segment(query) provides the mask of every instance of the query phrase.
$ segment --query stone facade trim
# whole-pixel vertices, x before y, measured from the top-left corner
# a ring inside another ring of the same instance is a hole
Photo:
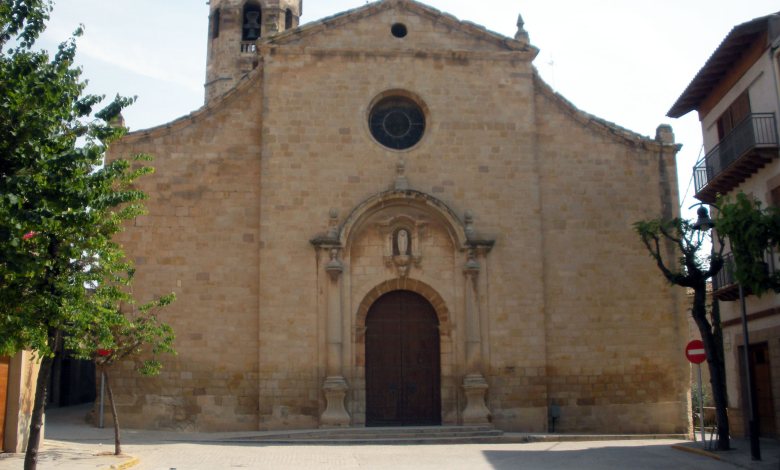
[[[281,44],[299,40],[311,35],[374,15],[380,12],[394,8],[399,8],[433,20],[454,29],[459,30],[476,38],[492,43],[501,50],[528,51],[532,54],[532,59],[538,54],[539,49],[525,42],[510,38],[489,30],[480,25],[467,21],[462,21],[452,15],[444,13],[436,9],[412,0],[381,0],[376,2],[331,16],[298,28],[292,29],[260,41],[259,44]]]
[[[488,251],[493,247],[495,240],[478,236],[474,229],[467,230],[467,226],[445,203],[430,195],[416,190],[391,190],[374,195],[358,204],[335,231],[315,237],[311,242],[314,246],[335,246],[348,247],[354,233],[359,232],[362,227],[362,222],[378,211],[394,205],[413,205],[423,207],[431,214],[440,218],[447,229],[452,241],[461,251],[470,248],[479,248],[483,251]]]
[[[581,110],[568,100],[553,90],[535,71],[534,76],[534,82],[536,89],[542,97],[555,104],[567,114],[584,127],[611,137],[615,140],[628,146],[656,150],[670,150],[675,154],[683,147],[679,144],[662,142],[656,139],[636,133],[611,122]]]

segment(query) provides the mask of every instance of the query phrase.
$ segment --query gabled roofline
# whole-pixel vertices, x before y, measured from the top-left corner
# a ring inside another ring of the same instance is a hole
[[[147,138],[156,138],[185,128],[203,119],[222,108],[230,105],[230,103],[236,99],[240,99],[244,91],[253,86],[253,83],[262,75],[264,66],[261,59],[259,65],[238,79],[236,85],[224,93],[213,98],[203,105],[189,113],[174,119],[171,121],[147,128],[138,129],[129,132],[120,139],[121,142],[133,142]]]
[[[762,34],[770,30],[770,22],[775,21],[780,23],[780,11],[772,14],[754,19],[733,27],[696,75],[668,112],[667,117],[679,118],[691,111],[698,109],[701,104],[724,77],[728,71],[750,45]],[[771,44],[773,38],[769,37],[767,47]]]
[[[258,41],[258,45],[281,45],[316,33],[329,28],[358,20],[398,6],[407,10],[433,19],[468,34],[493,43],[510,51],[534,51],[534,55],[538,54],[539,49],[532,45],[521,42],[498,33],[472,22],[461,20],[454,16],[413,0],[380,0],[372,3],[336,14],[265,38]]]
[[[534,68],[534,83],[539,93],[557,105],[573,119],[583,126],[608,136],[618,142],[631,147],[652,148],[662,148],[669,149],[676,153],[682,148],[681,144],[664,142],[632,131],[607,120],[581,110],[560,94],[554,91],[541,77]]]

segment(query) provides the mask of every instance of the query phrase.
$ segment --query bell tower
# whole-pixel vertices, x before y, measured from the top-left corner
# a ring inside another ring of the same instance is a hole
[[[210,9],[208,35],[206,80],[205,87],[205,103],[229,90],[237,84],[239,79],[257,66],[258,61],[256,44],[257,40],[298,26],[302,10],[302,0],[210,0]]]

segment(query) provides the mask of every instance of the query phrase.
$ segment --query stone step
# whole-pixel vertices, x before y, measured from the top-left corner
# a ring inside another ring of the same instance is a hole
[[[499,435],[497,436],[463,436],[441,437],[429,436],[407,437],[395,437],[391,438],[383,437],[359,438],[321,439],[314,438],[308,439],[264,439],[248,441],[233,441],[231,442],[244,443],[283,445],[399,445],[430,445],[461,444],[491,444],[515,442],[528,442],[524,440],[508,440]]]
[[[232,442],[264,442],[282,444],[291,443],[321,444],[325,445],[338,443],[365,444],[375,443],[382,444],[446,443],[486,442],[503,437],[503,432],[488,426],[431,426],[429,427],[396,427],[344,428],[292,431],[235,437],[228,439]]]

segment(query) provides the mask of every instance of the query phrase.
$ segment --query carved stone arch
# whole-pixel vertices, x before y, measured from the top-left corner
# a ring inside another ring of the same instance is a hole
[[[446,303],[440,295],[434,288],[422,281],[411,278],[395,278],[383,282],[372,289],[366,294],[358,307],[356,312],[355,323],[357,331],[362,333],[356,337],[356,343],[360,344],[364,343],[365,339],[363,335],[367,315],[370,308],[377,299],[388,292],[399,290],[406,290],[414,292],[420,295],[430,302],[436,312],[439,322],[442,338],[449,338],[451,331],[451,315]]]
[[[358,233],[364,228],[364,223],[378,212],[389,208],[402,206],[415,207],[424,211],[445,228],[454,246],[461,250],[465,249],[469,242],[466,232],[466,227],[459,217],[442,201],[428,194],[414,190],[391,190],[374,195],[356,206],[340,226],[337,237],[340,245],[348,249]]]

